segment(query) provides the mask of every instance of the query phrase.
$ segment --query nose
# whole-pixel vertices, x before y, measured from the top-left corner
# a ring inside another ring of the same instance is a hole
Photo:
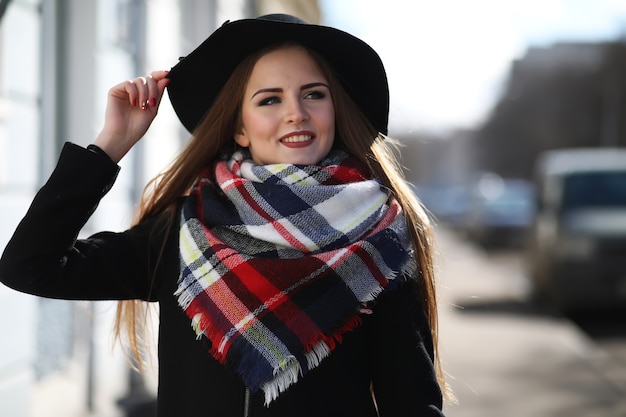
[[[292,99],[287,103],[285,117],[285,122],[297,124],[303,121],[308,119],[308,113],[304,104],[298,97]]]

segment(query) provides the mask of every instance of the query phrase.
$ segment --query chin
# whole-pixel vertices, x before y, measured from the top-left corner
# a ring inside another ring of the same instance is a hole
[[[314,165],[318,163],[322,158],[316,158],[318,159],[312,158],[296,158],[292,160],[291,159],[290,163],[296,165]]]

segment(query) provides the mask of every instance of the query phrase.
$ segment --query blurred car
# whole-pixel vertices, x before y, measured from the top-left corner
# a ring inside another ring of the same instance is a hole
[[[445,185],[423,185],[415,187],[415,194],[428,210],[434,218],[436,224],[443,225],[453,230],[461,227],[466,216],[469,204],[469,194],[466,186],[458,184],[447,184]]]
[[[528,264],[532,293],[537,300],[553,306],[565,312],[570,312],[626,305],[626,149],[608,148],[593,148],[550,151],[541,155],[537,164],[538,207],[529,242]]]
[[[470,202],[465,216],[463,228],[464,234],[472,241],[486,248],[507,247],[524,247],[528,231],[533,222],[535,205],[534,200],[534,185],[528,180],[503,178],[495,174],[484,174],[477,181],[470,194]]]

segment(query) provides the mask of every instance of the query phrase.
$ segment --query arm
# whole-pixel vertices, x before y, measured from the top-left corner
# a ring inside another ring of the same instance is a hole
[[[433,365],[434,352],[430,330],[418,295],[416,281],[410,280],[395,291],[382,298],[374,311],[375,329],[372,353],[374,357],[372,361],[374,370],[373,389],[381,417],[401,415],[442,417],[442,393],[438,383]]]
[[[151,295],[152,279],[150,259],[155,239],[150,236],[154,226],[150,221],[123,233],[103,232],[86,239],[77,240],[78,234],[96,208],[100,200],[112,186],[119,168],[106,157],[67,142],[64,147],[57,166],[47,182],[36,195],[29,209],[8,243],[0,260],[0,279],[5,285],[20,291],[40,296],[69,299],[123,299],[156,297],[156,293]]]
[[[58,164],[50,178],[37,194],[30,208],[6,247],[0,262],[0,280],[7,285],[18,290],[42,296],[75,299],[148,298],[146,275],[149,269],[147,261],[150,250],[147,237],[152,226],[145,224],[124,233],[102,233],[85,240],[76,240],[78,234],[113,183],[118,171],[117,163],[145,133],[156,115],[164,90],[168,83],[167,71],[155,71],[151,75],[120,83],[109,90],[104,126],[94,143],[103,153],[89,151],[72,144],[65,145]]]

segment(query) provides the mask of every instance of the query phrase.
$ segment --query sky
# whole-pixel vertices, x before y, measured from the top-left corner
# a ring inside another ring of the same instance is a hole
[[[337,0],[320,0],[323,23],[349,32],[370,44],[380,55],[385,65],[389,81],[391,101],[390,116],[390,131],[421,130],[444,131],[477,126],[488,114],[501,92],[513,60],[522,56],[530,46],[546,46],[563,41],[597,41],[626,39],[626,0]]]

